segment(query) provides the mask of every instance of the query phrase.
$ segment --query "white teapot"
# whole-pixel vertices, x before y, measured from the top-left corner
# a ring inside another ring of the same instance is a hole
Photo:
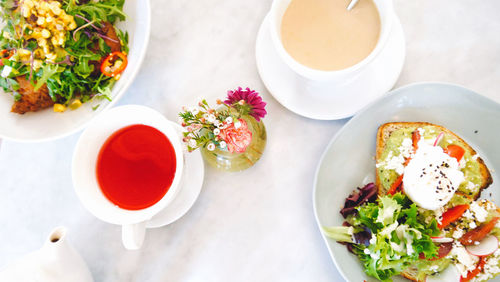
[[[0,281],[5,282],[62,282],[72,281],[73,282],[94,282],[91,274],[84,260],[68,242],[66,236],[67,230],[63,227],[58,227],[52,231],[42,248],[8,265],[0,270]]]

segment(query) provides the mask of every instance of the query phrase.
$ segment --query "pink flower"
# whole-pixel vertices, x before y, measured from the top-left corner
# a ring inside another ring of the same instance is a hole
[[[255,91],[248,88],[244,90],[240,87],[237,89],[228,91],[228,95],[226,100],[223,102],[229,105],[233,105],[237,104],[240,106],[247,107],[248,113],[252,116],[258,121],[262,118],[264,118],[267,113],[265,109],[266,104],[259,95],[259,93]]]
[[[236,129],[234,123],[228,124],[226,128],[222,129],[218,137],[225,141],[227,145],[229,152],[234,153],[234,152],[241,153],[246,151],[246,149],[250,144],[252,140],[252,132],[248,128],[246,121],[242,119],[239,119],[241,126]]]

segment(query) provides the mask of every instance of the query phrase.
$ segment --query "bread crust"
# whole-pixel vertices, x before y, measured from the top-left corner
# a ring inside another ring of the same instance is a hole
[[[472,147],[459,136],[445,127],[427,122],[389,122],[391,123],[386,123],[380,126],[377,133],[376,152],[375,160],[378,164],[384,150],[387,141],[392,133],[400,128],[431,126],[436,127],[440,131],[442,131],[455,137],[472,155],[476,155],[477,153]],[[482,158],[478,157],[477,160],[479,164],[479,168],[481,175],[481,185],[476,195],[472,195],[474,200],[480,197],[481,191],[487,188],[493,182],[492,177]],[[381,184],[378,169],[376,169],[376,180],[375,180],[379,195],[384,195],[385,191]]]

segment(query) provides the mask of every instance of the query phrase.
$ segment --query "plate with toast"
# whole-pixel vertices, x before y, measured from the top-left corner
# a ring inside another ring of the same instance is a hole
[[[397,89],[363,109],[340,130],[328,145],[317,168],[313,191],[313,205],[317,223],[331,257],[338,270],[347,281],[377,281],[385,279],[366,268],[367,259],[360,261],[364,254],[351,254],[345,244],[340,244],[325,231],[328,226],[349,226],[352,236],[353,215],[345,217],[339,212],[346,209],[349,201],[365,201],[373,201],[376,207],[382,197],[403,197],[419,212],[418,216],[429,233],[418,238],[432,240],[434,254],[415,252],[405,239],[392,239],[400,245],[394,244],[393,257],[402,261],[401,256],[410,258],[398,264],[399,270],[391,272],[393,281],[408,281],[402,276],[415,281],[499,281],[500,268],[496,269],[500,260],[500,253],[496,231],[500,231],[500,224],[495,224],[500,214],[496,204],[500,204],[499,182],[497,172],[500,167],[500,147],[496,141],[498,125],[500,118],[500,104],[460,86],[441,83],[419,83]],[[364,252],[372,262],[386,271],[387,267],[371,247],[377,234],[372,228],[372,240],[364,245],[346,243]],[[362,195],[366,187],[374,187],[376,195],[369,200]],[[396,217],[393,226],[405,226],[406,217]],[[423,259],[417,263],[410,259],[414,257]],[[478,230],[484,231],[481,238],[477,236]],[[396,237],[401,233],[394,231],[392,235]],[[359,206],[350,209],[360,211]],[[378,223],[379,217],[372,220]]]

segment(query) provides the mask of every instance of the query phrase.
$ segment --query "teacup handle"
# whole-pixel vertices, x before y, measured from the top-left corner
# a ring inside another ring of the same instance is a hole
[[[135,250],[140,249],[143,243],[145,235],[146,225],[146,221],[135,224],[126,225],[122,225],[122,242],[125,248],[129,250]]]

